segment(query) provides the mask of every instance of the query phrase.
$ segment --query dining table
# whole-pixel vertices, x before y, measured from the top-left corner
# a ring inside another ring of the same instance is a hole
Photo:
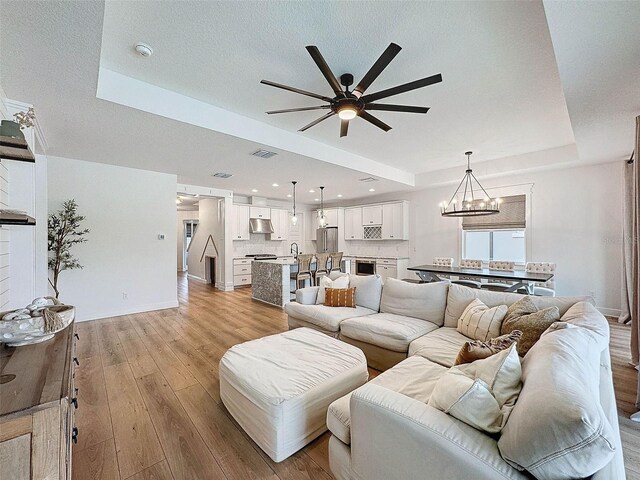
[[[516,270],[510,271],[489,269],[487,268],[477,269],[431,265],[426,264],[408,268],[409,271],[415,271],[422,281],[426,282],[443,281],[442,276],[452,277],[450,276],[494,280],[500,280],[514,283],[503,291],[510,292],[515,292],[521,289],[525,289],[529,294],[533,294],[533,288],[536,282],[546,282],[553,278],[553,273],[538,273],[528,272],[524,270]]]

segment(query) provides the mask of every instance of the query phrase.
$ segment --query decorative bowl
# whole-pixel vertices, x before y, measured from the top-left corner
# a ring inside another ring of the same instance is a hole
[[[75,318],[75,307],[61,304],[57,300],[50,297],[44,297],[34,300],[26,309],[21,309],[0,313],[0,342],[12,347],[27,345],[43,342],[53,338],[54,334],[66,328]],[[46,305],[42,305],[44,299],[49,300]],[[11,319],[2,319],[7,316]],[[31,309],[28,307],[37,307]]]

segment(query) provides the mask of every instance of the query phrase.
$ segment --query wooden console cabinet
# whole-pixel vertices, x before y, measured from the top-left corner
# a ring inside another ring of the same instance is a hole
[[[76,390],[74,386],[74,367],[79,364],[75,354],[75,343],[78,338],[74,333],[74,323],[44,343],[14,348],[0,345],[0,477],[15,480],[71,480],[71,442],[77,439],[78,432],[74,425],[74,410],[78,407]]]

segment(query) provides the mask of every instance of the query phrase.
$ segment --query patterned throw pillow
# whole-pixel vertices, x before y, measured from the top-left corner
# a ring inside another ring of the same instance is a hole
[[[494,338],[486,342],[482,342],[478,340],[473,340],[465,343],[457,355],[454,365],[469,363],[486,358],[508,348],[522,337],[522,332],[514,329],[511,333]]]
[[[543,332],[549,328],[553,323],[559,320],[560,316],[558,307],[554,306],[541,310],[537,308],[530,297],[528,295],[510,306],[501,327],[501,335],[508,334],[515,330],[522,330],[522,337],[517,343],[517,348],[519,356],[524,356],[540,338]]]
[[[477,298],[466,307],[462,315],[458,320],[457,331],[462,334],[470,338],[478,340],[485,341],[499,336],[502,322],[507,312],[507,305],[501,305],[490,308]]]
[[[355,295],[356,291],[356,287],[349,288],[325,288],[325,306],[334,307],[348,307],[355,308],[356,304]]]

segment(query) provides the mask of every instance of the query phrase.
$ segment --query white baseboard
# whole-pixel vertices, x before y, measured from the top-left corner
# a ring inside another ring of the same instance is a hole
[[[75,321],[80,322],[113,317],[158,310],[176,308],[180,305],[176,299],[175,301],[163,302],[151,304],[133,306],[110,311],[84,312],[78,312]]]
[[[622,314],[620,309],[616,309],[601,307],[596,307],[603,315],[608,316],[614,317],[618,317]]]

